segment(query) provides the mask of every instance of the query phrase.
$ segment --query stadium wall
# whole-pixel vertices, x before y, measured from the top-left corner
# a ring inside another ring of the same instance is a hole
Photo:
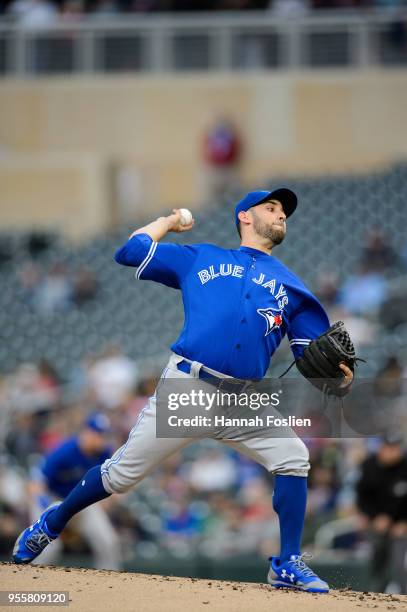
[[[197,207],[205,201],[206,176],[202,158],[203,133],[215,118],[223,115],[233,119],[240,130],[244,144],[241,174],[243,185],[262,185],[274,175],[307,174],[367,170],[407,157],[407,145],[403,126],[407,125],[407,73],[403,70],[375,70],[360,72],[331,70],[295,73],[271,73],[165,76],[140,76],[61,78],[26,80],[2,80],[0,87],[0,184],[1,192],[0,223],[2,227],[44,226],[64,231],[75,239],[105,229],[118,222],[134,219],[149,210],[153,213],[176,206]]]

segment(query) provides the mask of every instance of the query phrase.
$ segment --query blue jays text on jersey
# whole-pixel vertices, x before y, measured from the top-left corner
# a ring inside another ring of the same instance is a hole
[[[272,356],[286,333],[295,357],[299,356],[306,345],[329,327],[329,320],[323,308],[317,299],[293,273],[276,258],[259,250],[243,246],[235,250],[224,249],[211,244],[182,245],[171,243],[156,243],[148,234],[135,234],[115,254],[115,260],[122,265],[138,267],[136,278],[144,280],[152,280],[181,291],[184,305],[184,325],[179,337],[171,347],[174,352],[190,360],[198,361],[208,367],[230,376],[242,379],[261,379],[267,371]]]

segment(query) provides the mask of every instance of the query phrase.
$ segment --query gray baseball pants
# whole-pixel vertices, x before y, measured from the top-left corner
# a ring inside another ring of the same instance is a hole
[[[197,440],[197,438],[156,438],[156,397],[154,394],[139,415],[136,424],[130,432],[127,442],[115,452],[111,458],[105,461],[101,468],[102,479],[105,490],[110,493],[122,493],[131,489],[156,467],[172,454],[186,447]],[[306,477],[310,466],[308,450],[303,442],[289,427],[285,428],[280,427],[278,437],[263,437],[227,439],[220,439],[214,436],[217,440],[242,453],[263,466],[271,473]],[[167,366],[164,370],[161,378],[199,378],[200,363],[192,361],[190,374],[177,370],[177,364],[184,359],[176,354],[172,354]],[[209,369],[209,372],[224,378],[222,374]],[[214,387],[207,383],[203,383],[208,385],[208,390],[213,392]]]

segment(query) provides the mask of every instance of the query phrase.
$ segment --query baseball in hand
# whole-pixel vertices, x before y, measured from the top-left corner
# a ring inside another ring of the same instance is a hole
[[[183,226],[189,225],[192,221],[193,217],[192,218],[192,213],[187,209],[183,208],[179,210],[180,214],[180,224]]]

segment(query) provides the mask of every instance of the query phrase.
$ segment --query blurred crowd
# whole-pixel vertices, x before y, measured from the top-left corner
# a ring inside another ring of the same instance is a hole
[[[366,233],[358,264],[340,281],[337,270],[330,269],[322,270],[319,275],[317,281],[318,288],[316,292],[321,301],[329,311],[332,319],[343,319],[350,330],[356,344],[360,346],[374,344],[381,327],[389,331],[407,322],[405,313],[407,305],[407,299],[404,285],[400,284],[399,277],[403,277],[407,272],[407,248],[402,253],[396,253],[388,239],[380,228],[376,226],[369,229]]]
[[[90,13],[94,19],[108,19],[121,13],[140,13],[210,11],[231,11],[264,10],[270,11],[277,16],[303,16],[313,11],[335,9],[371,9],[379,8],[396,9],[407,5],[405,0],[6,0],[1,5],[3,13],[23,26],[49,26],[58,20],[67,21],[75,21]]]
[[[135,490],[114,499],[106,510],[119,536],[123,564],[138,558],[150,558],[164,551],[181,559],[199,554],[218,559],[249,553],[265,557],[278,551],[278,524],[272,505],[273,477],[255,463],[214,441],[207,440],[198,442],[167,461],[144,480]],[[8,558],[16,535],[27,522],[30,510],[30,480],[33,469],[66,439],[80,431],[88,415],[96,410],[109,416],[111,426],[106,433],[106,443],[115,449],[124,443],[148,397],[153,394],[160,371],[146,371],[145,365],[130,358],[119,345],[111,344],[77,362],[72,370],[61,372],[51,362],[23,363],[0,379],[0,556]],[[373,589],[406,592],[407,510],[407,461],[405,453],[406,432],[399,428],[398,432],[390,431],[382,438],[339,439],[307,439],[311,460],[308,512],[304,540],[306,548],[345,549],[356,558],[372,559]],[[395,253],[390,240],[377,226],[367,233],[356,270],[350,270],[342,283],[331,270],[322,271],[317,280],[317,293],[333,319],[344,318],[359,347],[373,342],[383,312],[389,329],[406,321],[405,291],[400,294],[397,309],[389,304],[392,278],[405,278],[407,268],[405,253]],[[100,284],[96,274],[81,265],[71,270],[60,260],[45,268],[34,256],[19,267],[17,279],[28,307],[44,318],[55,312],[91,307],[98,294]],[[378,365],[374,383],[375,392],[387,402],[394,402],[405,412],[407,365],[398,354],[390,354]],[[65,553],[86,554],[90,550],[73,526],[63,537]]]
[[[19,275],[23,301],[37,312],[48,313],[65,310],[71,306],[80,308],[97,297],[97,283],[91,271],[85,266],[80,266],[76,271],[68,271],[63,262],[56,262],[44,273],[34,261],[30,261],[21,267]]]

